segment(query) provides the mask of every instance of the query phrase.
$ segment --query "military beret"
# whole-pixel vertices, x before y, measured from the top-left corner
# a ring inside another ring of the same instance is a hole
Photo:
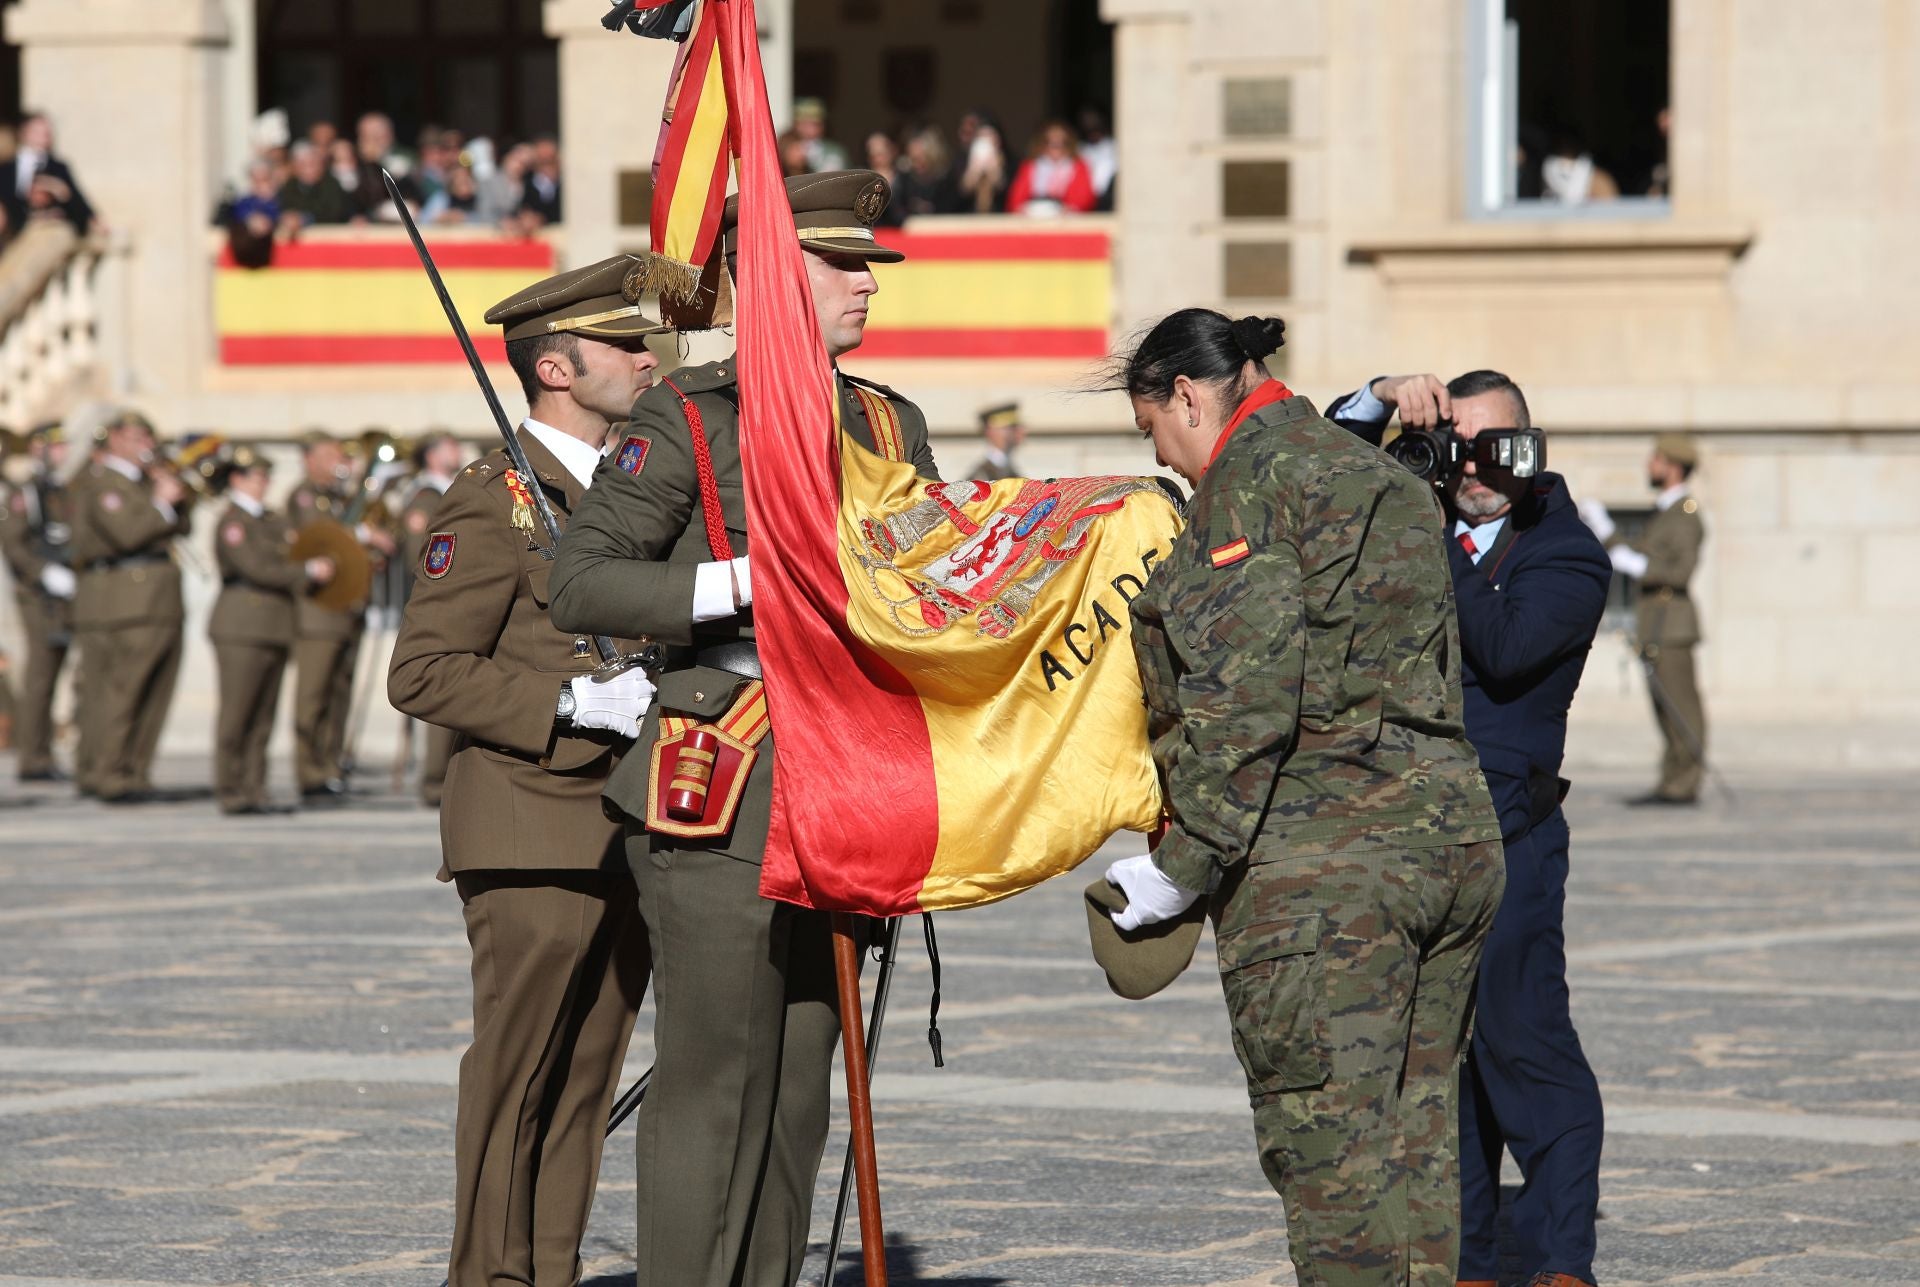
[[[1682,433],[1665,433],[1658,436],[1655,443],[1655,450],[1672,462],[1689,469],[1697,467],[1699,459],[1697,443],[1691,435]]]
[[[1085,887],[1085,901],[1093,957],[1106,974],[1111,990],[1123,998],[1137,1000],[1153,995],[1172,983],[1187,967],[1193,958],[1207,910],[1208,900],[1201,898],[1178,917],[1123,933],[1113,922],[1113,914],[1127,908],[1125,892],[1102,877]]]
[[[633,339],[667,331],[668,327],[644,315],[640,305],[645,259],[624,253],[535,283],[491,307],[484,316],[488,324],[501,326],[508,341],[562,333],[571,333],[609,341]]]
[[[806,174],[787,178],[785,184],[801,247],[823,253],[855,256],[873,262],[898,262],[906,258],[902,252],[882,246],[876,241],[873,226],[889,205],[891,191],[886,179],[872,170],[849,170]],[[729,197],[722,215],[726,252],[736,252],[740,200],[737,193]]]

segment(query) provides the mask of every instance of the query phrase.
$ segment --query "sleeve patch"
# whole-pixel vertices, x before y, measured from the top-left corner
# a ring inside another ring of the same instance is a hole
[[[229,522],[222,527],[221,536],[225,544],[231,547],[238,547],[243,544],[245,537],[244,529],[239,522]]]
[[[450,532],[437,532],[432,534],[423,554],[423,572],[426,578],[436,580],[443,578],[452,568],[457,535]]]
[[[1209,550],[1209,559],[1213,568],[1217,570],[1225,568],[1246,559],[1251,553],[1249,541],[1244,537]]]
[[[615,456],[616,468],[635,476],[640,474],[651,445],[650,440],[636,435],[625,438]]]
[[[109,490],[103,492],[100,498],[101,508],[110,513],[118,512],[123,506],[124,502],[123,497],[116,491]]]

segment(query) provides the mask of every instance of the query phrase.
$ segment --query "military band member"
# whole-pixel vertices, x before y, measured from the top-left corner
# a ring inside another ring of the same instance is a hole
[[[620,293],[636,259],[621,256],[537,283],[491,309],[486,319],[504,327],[509,358],[530,404],[518,436],[537,478],[523,480],[500,449],[466,468],[447,491],[430,528],[387,680],[390,700],[403,713],[458,732],[440,813],[444,866],[462,900],[472,959],[475,1035],[461,1064],[456,1139],[456,1209],[449,1278],[454,1287],[578,1282],[578,1253],[596,1186],[605,1123],[647,975],[647,941],[616,823],[604,811],[599,797],[619,752],[637,732],[654,688],[639,667],[604,675],[591,637],[558,630],[548,616],[551,564],[532,488],[539,487],[564,526],[579,507],[610,430],[649,384],[656,364],[643,339],[661,329]]]
[[[216,725],[215,794],[222,812],[233,816],[270,813],[267,789],[267,755],[283,677],[294,639],[296,598],[307,586],[324,584],[334,572],[331,561],[321,557],[298,562],[289,555],[295,531],[285,519],[267,513],[265,499],[271,478],[271,462],[247,446],[236,448],[222,469],[228,506],[217,522],[215,548],[222,587],[210,617],[208,635],[214,645],[219,683],[219,708]]]
[[[310,804],[338,803],[348,794],[344,774],[345,737],[351,710],[354,675],[366,622],[366,604],[340,610],[316,602],[309,592],[296,604],[295,692],[296,774],[303,802]],[[288,497],[289,516],[296,529],[322,517],[344,523],[351,507],[351,465],[343,445],[325,432],[313,431],[303,441],[303,479]],[[362,522],[354,526],[361,543],[389,556],[396,548],[390,537]]]
[[[782,1287],[795,1281],[805,1252],[813,1186],[826,1137],[831,1059],[839,1028],[828,915],[759,897],[759,868],[767,836],[775,739],[761,742],[734,812],[714,824],[668,832],[649,763],[664,711],[749,736],[763,729],[740,456],[737,371],[731,359],[682,371],[640,398],[569,529],[554,571],[554,621],[569,628],[651,637],[673,648],[640,741],[610,780],[605,797],[624,816],[627,848],[654,954],[656,1071],[638,1118],[638,1287]],[[890,194],[880,175],[858,171],[799,176],[787,182],[822,338],[834,360],[859,347],[876,284],[870,265],[904,258],[874,241],[872,229]],[[923,416],[899,395],[835,375],[843,426],[864,446],[936,476]],[[730,254],[736,245],[737,202],[724,218]]]
[[[58,681],[72,642],[74,598],[78,582],[71,566],[71,528],[68,491],[62,478],[68,449],[62,425],[51,423],[36,427],[28,434],[26,457],[31,472],[10,490],[0,522],[0,547],[12,575],[26,652],[14,727],[18,779],[23,782],[64,781],[53,755],[53,711]]]
[[[1699,461],[1697,444],[1689,434],[1669,433],[1658,436],[1647,466],[1649,486],[1656,492],[1656,511],[1640,537],[1630,543],[1620,536],[1605,507],[1594,501],[1582,502],[1582,515],[1607,547],[1615,570],[1640,582],[1636,642],[1647,673],[1654,714],[1664,743],[1657,784],[1652,791],[1627,802],[1634,805],[1695,805],[1706,770],[1707,721],[1697,681],[1694,652],[1702,638],[1698,612],[1688,590],[1707,534],[1698,501],[1690,492],[1690,478]]]
[[[1018,403],[1009,403],[982,410],[979,415],[980,430],[986,453],[969,476],[972,480],[992,482],[1021,475],[1013,455],[1024,442],[1026,431]]]
[[[98,460],[81,473],[74,487],[72,552],[77,576],[74,622],[81,653],[81,790],[110,803],[137,803],[153,797],[151,771],[181,661],[184,614],[181,577],[172,542],[189,531],[190,492],[175,474],[155,467],[158,446],[150,422],[135,412],[121,412],[106,424]]]
[[[465,452],[458,438],[444,431],[432,431],[415,447],[413,489],[400,515],[400,551],[410,579],[416,576],[425,547],[431,519],[461,466]],[[441,803],[447,769],[453,749],[454,735],[451,730],[435,724],[426,724],[420,784],[422,802],[433,809]]]
[[[1168,919],[1207,897],[1236,1047],[1247,1077],[1261,1164],[1284,1203],[1298,1280],[1326,1287],[1453,1286],[1458,1255],[1457,1079],[1479,958],[1503,888],[1499,827],[1464,724],[1460,652],[1440,508],[1429,486],[1268,377],[1263,362],[1282,342],[1282,323],[1191,308],[1160,321],[1124,363],[1121,381],[1160,460],[1195,485],[1187,528],[1131,605],[1133,635],[1170,822],[1155,853],[1115,863],[1107,878],[1128,896],[1114,923],[1123,932]]]

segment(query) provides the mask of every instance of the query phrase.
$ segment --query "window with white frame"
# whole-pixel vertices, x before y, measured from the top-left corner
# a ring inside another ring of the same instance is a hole
[[[1547,218],[1644,216],[1664,212],[1671,189],[1668,148],[1671,41],[1670,0],[1469,0],[1468,66],[1471,77],[1468,194],[1474,215]]]

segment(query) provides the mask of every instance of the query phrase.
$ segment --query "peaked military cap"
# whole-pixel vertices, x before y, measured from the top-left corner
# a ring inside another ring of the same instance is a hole
[[[855,256],[872,262],[898,262],[906,258],[902,252],[882,246],[876,240],[873,226],[889,205],[891,193],[887,180],[872,170],[849,170],[807,174],[788,178],[785,184],[801,247],[823,253]],[[736,252],[739,200],[737,193],[729,197],[722,215],[726,252]]]
[[[609,341],[639,338],[671,329],[642,312],[640,283],[646,261],[634,255],[622,254],[536,282],[490,308],[484,316],[487,323],[503,327],[506,341],[570,332]]]
[[[1687,434],[1670,432],[1661,434],[1656,439],[1655,450],[1674,463],[1689,469],[1697,467],[1699,459],[1697,444],[1694,438]]]
[[[37,425],[30,429],[26,437],[28,441],[52,444],[66,441],[65,427],[61,421],[49,421]]]
[[[1008,403],[981,410],[978,414],[981,428],[1010,428],[1021,424],[1021,410],[1018,403]]]

